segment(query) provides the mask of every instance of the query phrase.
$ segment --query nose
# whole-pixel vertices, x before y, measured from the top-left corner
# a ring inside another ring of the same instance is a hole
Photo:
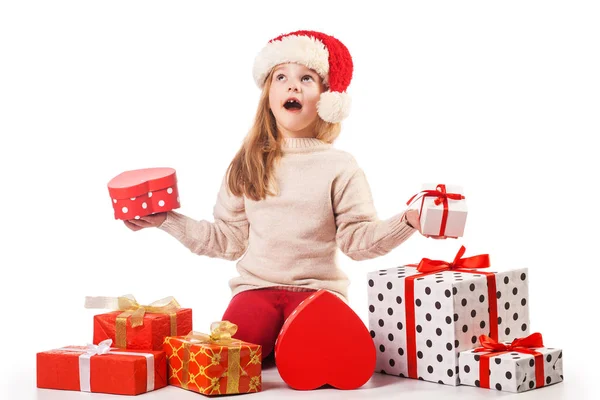
[[[295,84],[297,83],[291,83],[288,85],[290,85],[288,89],[288,91],[298,92],[299,90],[297,85]]]

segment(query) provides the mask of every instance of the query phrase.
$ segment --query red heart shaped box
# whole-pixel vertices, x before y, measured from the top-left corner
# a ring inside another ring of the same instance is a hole
[[[334,294],[324,290],[319,290],[300,304],[288,318],[282,327],[275,346],[276,365],[282,378],[290,387],[300,390],[312,390],[328,384],[339,389],[355,389],[365,384],[374,373],[376,361],[376,352],[373,340],[367,328],[360,318],[350,307]]]
[[[114,215],[115,219],[125,220],[134,219],[156,213],[169,211],[180,207],[179,196],[175,169],[169,168],[149,168],[127,171],[123,172],[110,180],[107,186],[113,203]]]

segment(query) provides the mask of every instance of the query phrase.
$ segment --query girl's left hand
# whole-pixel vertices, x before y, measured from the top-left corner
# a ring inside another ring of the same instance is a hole
[[[419,213],[416,209],[410,209],[405,212],[405,218],[409,225],[416,229],[422,234],[422,232],[420,228],[420,224]],[[426,235],[422,235],[428,238],[439,239],[446,239],[446,237],[444,236]]]
[[[445,239],[448,237],[444,236],[440,236],[428,235],[423,235],[428,238],[439,239]]]
[[[405,215],[406,222],[412,227],[418,230],[421,234],[420,228],[420,224],[419,213],[417,210],[413,209],[408,209],[410,210],[406,210]]]

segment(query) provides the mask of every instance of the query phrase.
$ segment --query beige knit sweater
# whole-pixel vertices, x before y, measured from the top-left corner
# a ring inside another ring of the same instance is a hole
[[[195,254],[232,260],[242,257],[237,263],[238,276],[229,281],[233,295],[245,290],[276,286],[286,286],[329,290],[347,299],[348,278],[340,269],[336,261],[337,247],[353,260],[365,260],[386,254],[410,237],[416,231],[405,222],[404,212],[386,220],[378,220],[369,186],[364,174],[351,154],[335,149],[329,144],[313,138],[285,138],[282,145],[284,154],[275,172],[280,194],[258,201],[229,194],[224,178],[214,208],[214,222],[195,220],[174,211],[169,212],[167,218],[160,228],[173,236]]]

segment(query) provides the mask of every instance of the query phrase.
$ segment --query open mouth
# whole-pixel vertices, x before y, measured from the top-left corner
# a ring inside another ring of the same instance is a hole
[[[299,100],[294,98],[290,98],[284,103],[284,107],[286,110],[293,111],[297,111],[302,109],[302,105],[300,101]]]

